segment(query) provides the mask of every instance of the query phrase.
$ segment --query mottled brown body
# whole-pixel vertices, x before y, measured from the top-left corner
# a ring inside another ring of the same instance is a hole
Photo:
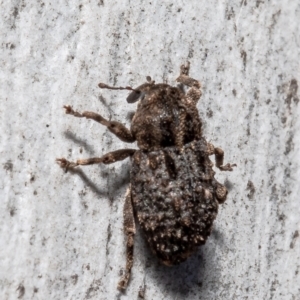
[[[182,86],[175,87],[165,84],[156,84],[147,76],[147,82],[134,89],[130,87],[111,87],[102,83],[98,84],[100,88],[127,90],[132,91],[127,98],[128,103],[139,101],[137,109],[132,121],[130,130],[120,123],[107,120],[100,115],[92,112],[86,112],[80,113],[73,110],[71,106],[65,106],[66,113],[79,118],[83,117],[97,121],[106,127],[124,142],[137,142],[139,149],[123,149],[108,153],[98,158],[80,159],[75,162],[70,162],[64,158],[56,159],[62,167],[67,169],[73,167],[98,163],[109,164],[132,156],[131,186],[127,191],[124,208],[124,230],[127,237],[127,257],[125,273],[119,283],[118,288],[123,290],[127,287],[133,262],[133,256],[134,236],[136,231],[135,217],[143,230],[150,247],[163,264],[170,265],[177,264],[187,259],[195,250],[198,246],[204,244],[212,229],[213,222],[217,215],[219,203],[226,201],[227,189],[215,180],[209,155],[215,154],[216,162],[216,167],[223,171],[231,171],[233,165],[227,164],[223,167],[223,149],[215,148],[202,137],[201,122],[196,105],[201,95],[200,83],[188,76],[189,64],[181,66],[181,73],[177,80],[180,84],[191,87],[185,95]]]
[[[218,211],[218,191],[225,188],[214,179],[215,173],[212,169],[212,163],[208,157],[209,149],[204,137],[184,145],[182,152],[175,147],[169,147],[149,153],[142,151],[137,151],[133,157],[131,175],[132,198],[134,210],[137,220],[144,232],[151,249],[162,262],[167,265],[177,264],[185,260],[194,252],[197,246],[204,244],[211,232],[213,223]],[[224,202],[224,196],[220,200]]]
[[[166,84],[149,85],[149,90],[142,100],[139,102],[137,110],[132,120],[131,131],[136,138],[138,146],[141,150],[152,151],[167,147],[176,146],[180,147],[185,144],[195,139],[199,139],[201,136],[201,123],[198,112],[195,108],[194,103],[189,103],[183,92],[179,88],[170,86]]]

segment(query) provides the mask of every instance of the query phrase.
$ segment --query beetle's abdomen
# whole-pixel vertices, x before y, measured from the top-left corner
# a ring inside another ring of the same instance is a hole
[[[133,156],[131,176],[132,198],[135,214],[138,221],[145,234],[151,249],[164,264],[171,265],[184,261],[195,250],[198,245],[204,244],[212,229],[213,222],[218,212],[218,202],[216,196],[216,189],[221,186],[214,178],[214,173],[211,162],[208,157],[207,143],[203,137],[199,140],[186,144],[181,151],[174,147],[167,147],[157,151],[149,152],[137,151]]]

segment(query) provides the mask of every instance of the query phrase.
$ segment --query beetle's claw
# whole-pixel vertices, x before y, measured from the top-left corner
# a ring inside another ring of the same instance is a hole
[[[56,162],[60,165],[61,168],[65,169],[66,173],[70,167],[71,168],[78,166],[76,165],[78,164],[68,161],[67,159],[63,158],[58,158],[57,160],[56,158]]]
[[[64,105],[63,108],[65,108],[66,111],[64,112],[67,114],[72,114],[73,112],[73,110],[71,106],[69,105]]]
[[[233,167],[235,167],[238,165],[234,164],[227,163],[226,165],[222,166],[220,166],[220,170],[225,171],[233,171]]]

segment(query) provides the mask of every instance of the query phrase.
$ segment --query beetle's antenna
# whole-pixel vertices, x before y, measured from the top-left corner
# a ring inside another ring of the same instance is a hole
[[[133,89],[133,88],[129,86],[123,87],[113,87],[103,83],[100,83],[98,84],[99,88],[105,89],[118,90],[129,90],[137,92],[141,92],[139,90]]]

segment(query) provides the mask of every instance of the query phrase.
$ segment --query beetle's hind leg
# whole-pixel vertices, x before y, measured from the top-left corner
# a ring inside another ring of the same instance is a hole
[[[118,284],[118,289],[122,291],[124,291],[126,288],[128,284],[130,277],[131,271],[133,264],[134,237],[136,232],[136,230],[135,223],[132,204],[131,193],[131,187],[129,187],[126,194],[125,202],[123,210],[124,224],[124,231],[126,235],[127,239],[126,248],[126,266],[125,273],[121,279]]]
[[[76,167],[80,165],[87,165],[103,163],[105,164],[109,164],[113,163],[117,161],[123,160],[128,157],[133,155],[135,153],[136,149],[120,149],[122,150],[117,150],[106,154],[101,157],[97,157],[86,159],[80,159],[75,162],[71,162],[64,158],[60,158],[56,159],[56,160],[62,168],[66,169],[66,172],[69,168],[73,168]]]
[[[84,113],[80,113],[74,110],[71,106],[67,105],[63,107],[66,109],[66,114],[69,114],[79,118],[83,118],[84,117],[88,119],[91,119],[107,127],[109,131],[116,135],[118,138],[125,142],[131,143],[135,141],[135,137],[132,135],[131,131],[124,126],[124,125],[119,122],[106,120],[105,118],[98,114],[93,112],[87,111],[82,112]]]

